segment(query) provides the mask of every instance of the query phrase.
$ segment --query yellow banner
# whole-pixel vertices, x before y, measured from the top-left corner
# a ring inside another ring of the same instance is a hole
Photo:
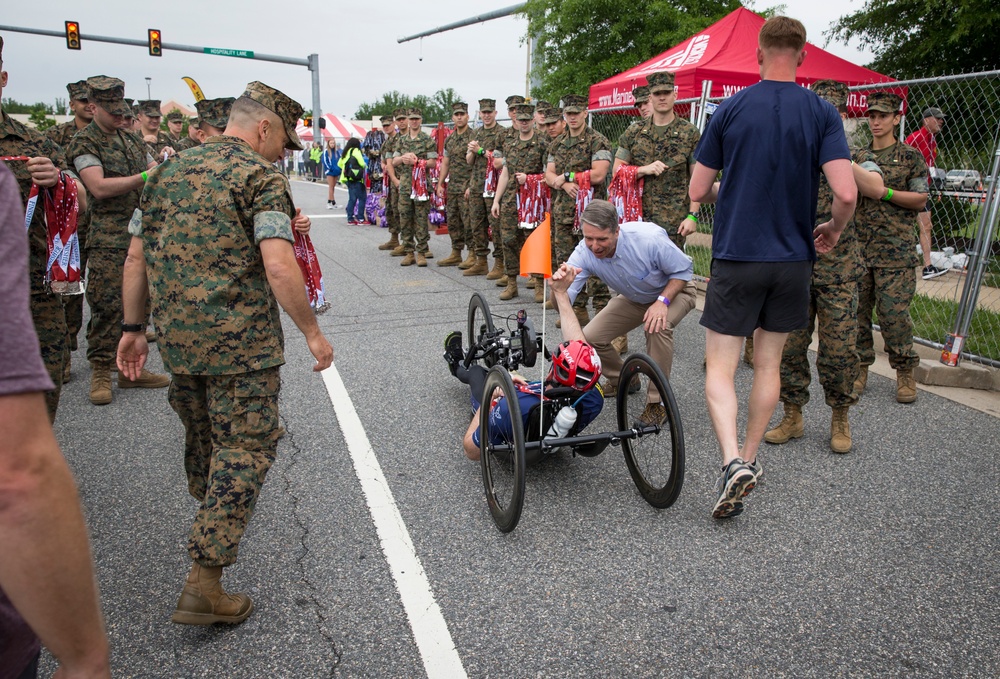
[[[189,77],[182,77],[182,79],[189,87],[194,97],[196,102],[204,100],[205,96],[197,83],[193,78]]]

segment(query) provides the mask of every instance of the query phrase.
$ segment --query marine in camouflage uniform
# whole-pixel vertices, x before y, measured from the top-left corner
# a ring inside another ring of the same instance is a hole
[[[203,99],[195,104],[200,119],[198,125],[201,137],[205,138],[222,134],[227,126],[231,108],[235,100],[232,96],[214,99]]]
[[[182,137],[180,133],[175,135],[170,127],[173,124],[183,124],[184,120],[184,115],[177,109],[171,111],[165,116],[168,126],[168,130],[166,133],[170,141],[170,145],[177,153],[198,144],[189,137]]]
[[[63,378],[63,368],[66,351],[67,329],[61,296],[51,292],[45,282],[48,258],[47,233],[43,210],[40,201],[28,229],[30,289],[30,309],[38,338],[42,357],[55,389],[44,394],[50,419],[55,419]],[[0,156],[48,157],[59,170],[67,170],[67,165],[62,150],[50,139],[36,130],[27,127],[13,119],[0,109]],[[33,181],[25,160],[4,161],[17,179],[23,204],[27,202]]]
[[[913,328],[909,308],[916,286],[916,267],[922,263],[916,251],[917,237],[917,209],[902,207],[887,192],[928,194],[927,168],[924,158],[918,150],[899,141],[890,133],[887,138],[889,145],[878,149],[873,148],[877,140],[855,155],[856,163],[873,162],[882,170],[886,193],[882,200],[865,197],[861,199],[855,217],[857,234],[863,269],[859,283],[858,332],[857,342],[862,374],[859,392],[863,389],[868,369],[875,357],[872,330],[872,312],[876,310],[890,365],[897,371],[897,400],[908,403],[916,399],[916,391],[911,372],[919,363],[919,358],[913,348]],[[899,114],[901,99],[891,92],[874,92],[867,97],[869,116],[874,111],[891,115]],[[902,394],[905,381],[907,394]]]
[[[656,72],[647,77],[650,97],[653,102],[653,112],[650,118],[629,129],[634,131],[630,136],[627,130],[616,153],[615,172],[621,164],[638,166],[638,177],[643,178],[642,208],[644,221],[650,221],[664,228],[677,246],[683,249],[686,239],[679,231],[683,221],[691,221],[696,225],[698,206],[687,197],[691,170],[694,164],[693,154],[701,135],[697,127],[673,113],[674,93],[674,74],[667,72]]]
[[[618,143],[619,148],[624,146],[630,148],[636,133],[643,125],[643,123],[652,115],[652,109],[649,103],[649,90],[648,86],[638,86],[633,89],[632,94],[636,107],[639,111],[641,116],[640,120],[633,121],[619,138]],[[616,155],[615,170],[618,164]]]
[[[156,162],[162,162],[164,158],[163,151],[167,148],[173,148],[173,139],[159,127],[162,114],[160,108],[161,104],[160,100],[138,100],[137,105],[137,112],[140,125],[139,134],[148,145],[152,156]]]
[[[256,148],[244,137],[219,135],[163,165],[150,177],[128,229],[134,236],[127,275],[126,314],[134,314],[142,303],[134,282],[146,277],[158,323],[160,353],[173,378],[167,399],[185,427],[185,466],[190,494],[200,503],[186,545],[194,565],[172,621],[181,623],[240,622],[253,610],[248,596],[235,594],[228,603],[204,587],[204,571],[214,574],[215,587],[223,567],[233,564],[267,473],[276,456],[278,433],[279,368],[284,362],[280,311],[267,276],[274,266],[295,266],[292,252],[294,208],[288,180],[273,164],[285,150],[261,140]],[[301,149],[294,127],[303,109],[288,97],[263,83],[252,82],[236,105],[244,119],[261,120],[259,104],[280,117],[286,139],[283,148]],[[282,289],[294,304],[285,308],[306,334],[320,368],[328,366],[333,354],[317,325],[300,283]],[[125,366],[140,359],[145,344],[129,332],[123,336],[118,359]],[[246,125],[232,132],[245,136],[257,126]],[[216,619],[198,618],[199,609]],[[313,346],[324,346],[330,353],[318,352]]]
[[[818,253],[811,278],[808,328],[790,333],[784,346],[780,368],[781,382],[780,396],[786,415],[779,426],[765,434],[765,440],[772,443],[782,443],[802,435],[803,430],[801,409],[809,400],[811,373],[808,358],[808,350],[818,322],[818,348],[816,362],[827,405],[834,411],[831,433],[831,446],[835,452],[846,453],[852,446],[850,430],[847,421],[847,409],[858,402],[853,386],[859,370],[857,347],[857,281],[861,268],[861,262],[853,219],[841,234],[836,246],[828,253]],[[843,83],[831,79],[813,82],[811,89],[835,107],[846,104],[849,88]],[[818,195],[816,226],[832,219],[833,195],[825,176],[821,175]],[[866,164],[865,171],[879,171],[877,167]]]
[[[519,225],[517,202],[519,186],[517,175],[543,175],[548,151],[548,140],[534,130],[533,125],[528,125],[529,139],[522,139],[523,133],[519,131],[516,138],[503,140],[501,147],[494,152],[494,158],[502,159],[505,165],[500,182],[503,193],[494,198],[493,206],[499,213],[498,219],[504,251],[504,271],[507,278],[506,288],[499,298],[506,300],[518,296],[517,277],[520,271],[520,253],[528,232]],[[522,126],[533,121],[534,107],[529,104],[514,104],[515,126]]]
[[[390,239],[379,246],[379,250],[391,250],[391,256],[405,256],[405,249],[399,241],[400,226],[399,207],[399,173],[391,161],[394,156],[398,142],[407,129],[407,112],[405,108],[399,108],[394,111],[392,116],[395,123],[387,137],[386,142],[383,146],[382,153],[385,163],[385,170],[390,182],[386,210]]]
[[[582,237],[574,227],[576,212],[576,200],[565,191],[564,186],[570,182],[569,173],[591,171],[595,163],[607,163],[605,178],[599,183],[592,183],[593,199],[606,199],[612,159],[611,145],[605,137],[585,124],[577,135],[568,126],[564,133],[551,142],[548,150],[546,175],[552,189],[552,236],[554,253],[553,270],[560,264],[566,261]],[[610,301],[610,293],[606,285],[595,276],[588,280],[587,288],[579,293],[574,303],[579,315],[584,315],[588,297],[592,296],[595,312],[599,312]],[[580,95],[567,95],[563,100],[563,113],[581,115],[587,112],[587,97]]]
[[[88,282],[86,297],[92,314],[87,329],[87,357],[92,366],[91,399],[97,406],[111,403],[110,371],[120,335],[122,272],[129,242],[127,227],[130,216],[138,205],[143,183],[141,173],[155,166],[145,143],[136,135],[118,126],[126,124],[128,108],[123,99],[124,84],[116,78],[98,76],[88,79],[89,100],[97,106],[94,120],[74,137],[66,154],[88,188],[91,220],[88,236]],[[119,379],[119,387],[165,387],[169,381],[163,376],[155,376],[147,372],[139,382]],[[119,195],[97,199],[94,189],[110,179],[114,187],[105,189]]]
[[[466,161],[467,148],[474,132],[468,126],[468,105],[464,102],[459,101],[452,104],[452,116],[455,123],[454,131],[445,139],[438,191],[445,192],[448,230],[452,246],[452,254],[438,261],[438,266],[448,266],[457,265],[462,269],[468,269],[474,264],[477,256],[487,257],[488,251],[484,241],[481,245],[481,252],[474,249],[469,214],[469,184],[472,168]],[[463,261],[460,256],[466,246],[469,250],[468,258]],[[453,260],[457,254],[458,261]]]
[[[412,175],[415,165],[404,162],[402,157],[412,154],[419,160],[437,161],[437,146],[433,139],[419,128],[419,121],[423,118],[418,108],[410,108],[408,114],[410,128],[406,133],[402,132],[394,147],[393,156],[394,165],[399,182],[399,207],[401,243],[404,249],[405,255],[400,265],[409,266],[415,263],[419,266],[425,266],[429,251],[429,229],[430,193],[433,189],[428,178],[428,200],[418,200],[411,198],[412,184]],[[414,120],[417,126],[414,130]]]
[[[67,84],[71,110],[74,114],[74,119],[48,129],[45,134],[64,150],[68,148],[73,137],[79,131],[86,127],[93,120],[93,112],[89,105],[87,85],[85,80]],[[84,295],[67,295],[63,299],[68,335],[67,348],[64,366],[64,379],[69,377],[70,352],[78,350],[78,334],[82,328]],[[89,209],[79,212],[77,222],[80,251],[80,270],[85,273],[87,266],[87,236],[89,229],[90,214]]]
[[[469,189],[469,214],[474,247],[477,254],[476,264],[465,271],[467,275],[482,275],[482,268],[487,265],[484,256],[477,255],[489,247],[490,235],[493,241],[494,267],[486,276],[491,280],[499,279],[503,274],[503,255],[498,224],[491,214],[493,196],[484,196],[485,183],[488,169],[487,155],[498,147],[506,129],[495,122],[496,107],[494,99],[479,99],[480,116],[484,115],[492,120],[492,125],[481,127],[473,131],[471,143],[473,150],[467,152],[466,159],[471,160],[472,168]]]

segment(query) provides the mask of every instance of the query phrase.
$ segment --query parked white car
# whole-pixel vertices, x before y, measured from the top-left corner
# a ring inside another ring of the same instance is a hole
[[[982,178],[979,172],[971,170],[963,170],[955,169],[947,172],[945,180],[947,190],[963,191],[982,191]]]

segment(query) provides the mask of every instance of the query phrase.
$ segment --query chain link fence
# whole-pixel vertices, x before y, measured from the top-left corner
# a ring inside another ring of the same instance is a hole
[[[909,308],[914,324],[915,341],[953,356],[1000,368],[1000,199],[997,195],[997,175],[1000,162],[1000,70],[990,72],[892,82],[891,89],[907,100],[898,135],[901,141],[923,125],[922,112],[929,107],[941,108],[947,118],[936,138],[939,153],[931,179],[928,203],[931,207],[931,263],[948,273],[926,281],[918,269],[917,292]],[[701,210],[698,232],[688,239],[687,254],[693,258],[697,277],[706,278],[710,269],[713,205],[704,205]],[[852,147],[866,146],[871,138],[863,112],[865,95],[888,87],[884,84],[853,86],[849,108],[853,116],[844,125]],[[593,113],[590,124],[609,139],[613,147],[630,124],[638,119],[634,108]],[[702,128],[719,99],[678,100],[674,112]],[[914,216],[914,236],[917,241],[918,223]]]

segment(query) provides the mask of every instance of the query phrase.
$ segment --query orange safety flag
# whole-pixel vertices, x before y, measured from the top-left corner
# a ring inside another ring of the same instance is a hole
[[[550,214],[546,213],[545,217],[541,224],[533,230],[523,244],[520,255],[520,275],[527,276],[534,274],[540,274],[549,279],[552,274],[551,234],[551,221]]]

